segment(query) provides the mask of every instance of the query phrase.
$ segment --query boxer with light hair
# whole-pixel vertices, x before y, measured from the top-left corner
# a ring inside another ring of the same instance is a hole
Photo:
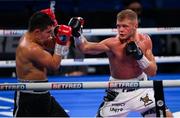
[[[138,17],[136,13],[129,9],[125,9],[127,10],[123,10],[117,14],[116,24],[117,28],[117,34],[116,36],[105,39],[98,43],[92,42],[87,41],[85,37],[81,34],[82,28],[82,18],[76,17],[70,20],[69,24],[72,28],[72,35],[73,35],[76,47],[81,50],[81,52],[88,54],[94,54],[92,55],[99,54],[104,52],[108,55],[110,71],[110,76],[109,81],[124,80],[135,80],[142,81],[147,80],[149,76],[156,76],[157,67],[154,56],[152,52],[152,42],[150,37],[146,34],[142,34],[137,32],[138,24]],[[106,89],[107,94],[104,98],[103,102],[100,106],[96,117],[126,117],[130,111],[137,111],[141,113],[145,117],[156,117],[156,110],[154,94],[154,90],[151,88],[125,88],[121,89]],[[166,106],[166,117],[172,117],[172,114]]]

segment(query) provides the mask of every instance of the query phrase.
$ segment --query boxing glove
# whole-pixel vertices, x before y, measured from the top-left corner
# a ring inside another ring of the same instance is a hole
[[[65,56],[67,55],[69,51],[69,47],[66,45],[68,41],[69,41],[72,34],[72,30],[71,27],[70,27],[66,25],[57,25],[53,30],[52,35],[55,39],[56,43],[55,47],[55,51],[54,52],[58,55]]]
[[[132,41],[126,44],[126,54],[129,55],[133,55],[133,57],[137,60],[137,64],[138,63],[140,68],[142,69],[146,69],[150,64],[149,60],[144,56],[142,50],[138,47],[134,41]]]
[[[129,55],[133,55],[133,56],[136,60],[140,60],[143,56],[142,50],[138,47],[134,41],[132,41],[126,44],[126,54]]]
[[[58,25],[58,23],[56,19],[55,15],[51,9],[49,7],[48,9],[44,9],[39,12],[41,12],[47,14],[54,22],[54,26]]]
[[[73,37],[80,37],[81,33],[82,33],[82,29],[84,24],[84,21],[82,17],[74,17],[72,18],[71,18],[68,24],[72,29],[72,33]]]
[[[57,43],[61,45],[66,45],[66,44],[68,41],[68,39],[69,41],[72,33],[72,31],[71,27],[70,27],[66,25],[58,25],[56,26],[55,26],[53,30],[53,34],[52,34],[54,38],[55,38]]]

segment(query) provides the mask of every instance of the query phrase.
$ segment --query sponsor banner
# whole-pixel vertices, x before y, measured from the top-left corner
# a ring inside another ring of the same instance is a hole
[[[52,89],[82,89],[83,87],[83,83],[52,83],[52,87],[51,85]]]
[[[168,56],[179,55],[180,53],[180,44],[179,35],[153,35],[151,37],[153,44],[153,51],[154,55],[161,56]],[[9,37],[0,37],[0,60],[14,60],[15,58],[15,52],[19,42],[20,37],[11,37],[7,36]],[[8,32],[7,31],[6,35],[13,33],[13,34],[15,33],[16,35],[16,32],[12,31]],[[112,28],[113,32],[115,31]],[[103,37],[99,37],[97,38],[101,38]],[[159,48],[160,47],[162,48]]]
[[[0,90],[26,90],[26,85],[24,84],[1,84],[0,86]]]
[[[140,82],[120,82],[114,81],[116,82],[109,82],[109,88],[114,88],[112,87],[121,88],[139,88],[140,86]]]

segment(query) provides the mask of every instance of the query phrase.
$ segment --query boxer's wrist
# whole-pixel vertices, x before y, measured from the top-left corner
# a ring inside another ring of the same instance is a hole
[[[74,42],[76,47],[77,46],[83,43],[84,43],[85,39],[83,35],[82,34],[78,37],[74,37]]]
[[[137,64],[138,63],[140,68],[142,69],[146,69],[150,64],[149,60],[143,55],[143,57],[139,60],[137,60]]]
[[[65,45],[60,45],[56,43],[54,53],[57,55],[62,56],[66,56],[67,55],[69,51],[69,47]]]

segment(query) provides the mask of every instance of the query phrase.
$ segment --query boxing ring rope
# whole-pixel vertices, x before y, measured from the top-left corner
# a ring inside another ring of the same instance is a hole
[[[20,90],[24,91],[31,90],[65,90],[84,89],[92,89],[119,88],[125,89],[128,88],[137,88],[135,89],[142,88],[152,88],[154,89],[154,93],[156,104],[156,111],[157,117],[161,117],[162,118],[166,116],[165,110],[165,106],[164,95],[163,87],[180,87],[180,80],[162,80],[156,81],[158,80],[141,81],[133,80],[135,81],[131,81],[125,80],[127,81],[110,81],[92,82],[59,82],[41,83],[0,83],[0,91],[6,90],[4,91],[11,90]]]
[[[162,82],[163,86],[164,87],[168,87],[166,88],[173,87],[180,87],[180,80],[157,80],[159,81],[153,80],[143,81],[139,81],[133,80],[135,81],[130,81],[124,80],[126,81],[121,80],[123,81],[112,81],[90,82],[57,82],[39,83],[0,83],[0,91],[7,90],[59,90],[57,89],[61,90],[64,89],[68,90],[77,89],[97,89],[114,88],[149,88],[153,88],[154,86],[154,82]]]
[[[64,66],[78,66],[93,65],[108,65],[109,63],[108,59],[106,58],[87,58],[83,59],[62,59],[61,65]],[[169,57],[162,56],[158,56],[160,57],[155,57],[156,62],[159,63],[180,63],[180,56],[167,56]],[[11,68],[16,67],[16,64],[14,60],[9,60],[11,61],[0,61],[0,68]]]
[[[146,33],[151,35],[155,34],[153,35],[157,34],[155,35],[160,34],[158,35],[163,34],[180,34],[180,27],[160,27],[158,28],[138,28],[138,31],[142,33]],[[83,29],[83,34],[86,36],[101,36],[116,35],[117,31],[116,28],[112,28],[102,29],[98,28],[100,29]],[[0,29],[0,36],[4,36],[17,37],[22,36],[25,31],[26,33],[26,30],[24,29],[20,30],[12,29],[6,30],[8,29]]]
[[[62,66],[73,66],[90,65],[105,65],[109,64],[109,62],[107,58],[87,58],[82,60],[68,59],[63,59],[61,63]],[[158,28],[138,28],[138,31],[142,33],[153,34],[180,34],[180,27],[160,27]],[[83,34],[86,36],[100,36],[115,35],[117,32],[115,28],[111,28],[107,29],[83,29]],[[19,37],[23,35],[26,31],[27,30],[17,30],[15,29],[11,30],[4,29],[0,29],[0,36],[15,37]],[[164,57],[166,56],[161,56],[159,57],[155,57],[157,63],[179,63],[180,61],[180,56],[172,56]],[[15,61],[0,61],[0,67],[2,68],[15,67]]]

